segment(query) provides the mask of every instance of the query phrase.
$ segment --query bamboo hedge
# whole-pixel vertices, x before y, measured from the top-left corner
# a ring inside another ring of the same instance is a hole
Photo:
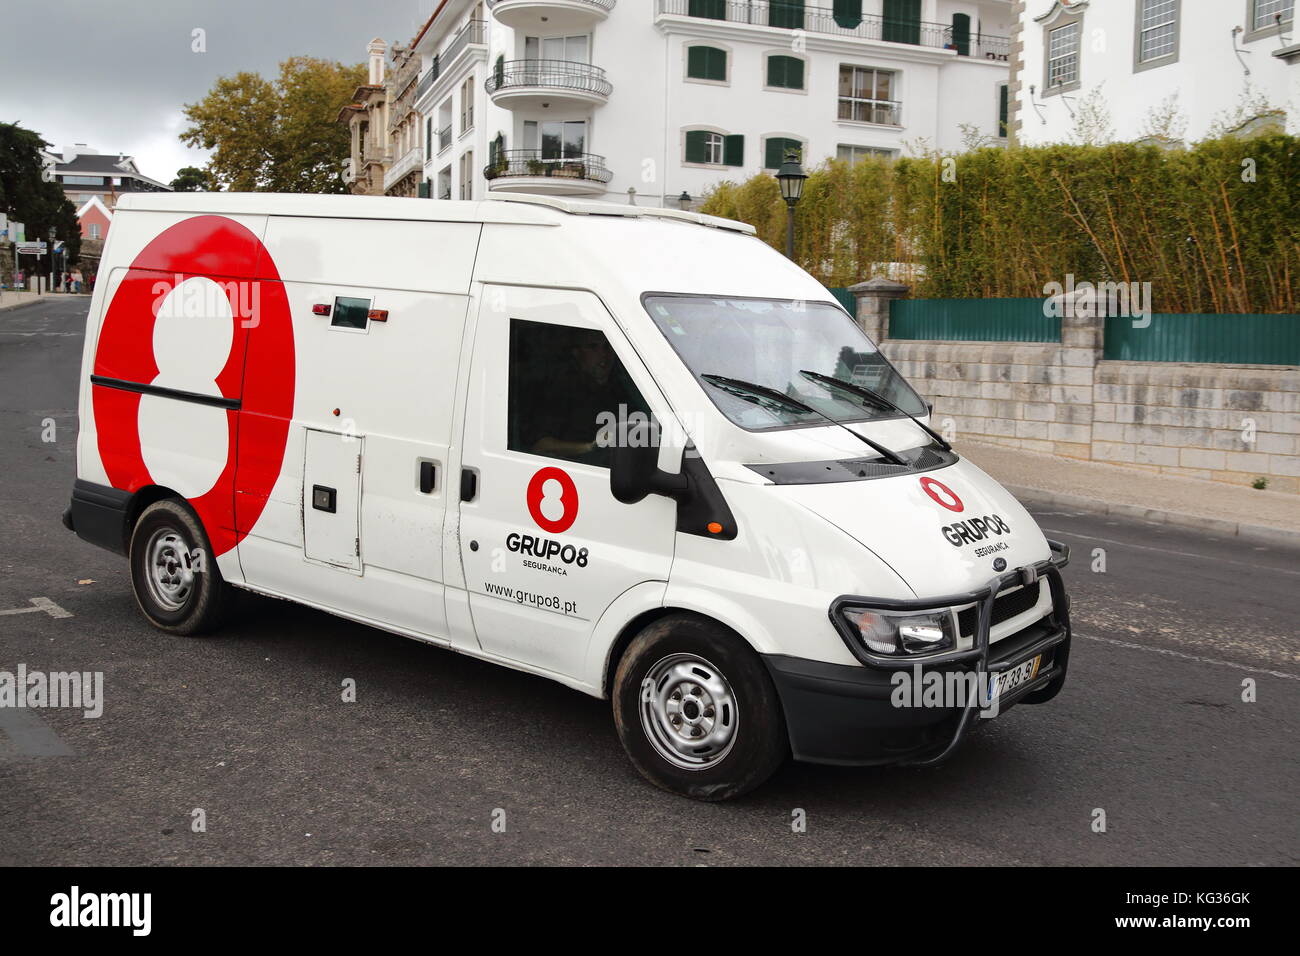
[[[915,296],[938,298],[1011,298],[1043,296],[1048,283],[1065,283],[1067,275],[1093,282],[1150,282],[1153,311],[1181,313],[1300,313],[1300,137],[1272,133],[1249,139],[1225,137],[1174,150],[1135,144],[978,149],[954,156],[864,160],[853,166],[833,159],[812,171],[797,209],[796,260],[827,286],[840,287],[881,275],[912,283]],[[784,250],[786,213],[775,179],[763,173],[743,183],[722,183],[708,194],[701,211],[753,223],[763,241]]]

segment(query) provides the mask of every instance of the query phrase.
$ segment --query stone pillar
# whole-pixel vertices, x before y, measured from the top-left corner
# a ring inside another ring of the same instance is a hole
[[[849,287],[848,291],[854,295],[856,300],[856,320],[870,338],[878,344],[888,339],[890,302],[907,297],[910,291],[909,286],[887,279],[877,277]]]

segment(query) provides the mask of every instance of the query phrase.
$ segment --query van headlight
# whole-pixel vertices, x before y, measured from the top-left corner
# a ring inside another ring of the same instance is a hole
[[[867,651],[880,655],[899,656],[927,655],[956,649],[956,630],[953,612],[949,609],[919,612],[897,612],[860,608],[844,608],[842,614]]]

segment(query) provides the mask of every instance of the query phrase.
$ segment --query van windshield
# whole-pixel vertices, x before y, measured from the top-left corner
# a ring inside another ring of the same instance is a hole
[[[721,412],[735,423],[750,430],[826,423],[825,416],[844,423],[898,417],[897,413],[850,391],[801,373],[807,371],[873,389],[910,414],[922,417],[929,413],[923,401],[847,314],[830,304],[801,301],[652,294],[644,299],[649,314]],[[718,377],[741,380],[781,392],[816,410],[810,411],[777,402],[756,402],[709,383]]]

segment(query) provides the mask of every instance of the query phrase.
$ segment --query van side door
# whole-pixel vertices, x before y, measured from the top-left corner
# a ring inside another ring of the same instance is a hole
[[[459,541],[473,624],[481,648],[490,654],[562,675],[579,676],[593,626],[615,599],[637,585],[666,586],[675,544],[676,505],[667,498],[653,494],[632,506],[615,501],[609,486],[609,444],[620,422],[666,421],[670,411],[652,378],[600,300],[590,292],[487,285],[482,289],[466,400]]]

